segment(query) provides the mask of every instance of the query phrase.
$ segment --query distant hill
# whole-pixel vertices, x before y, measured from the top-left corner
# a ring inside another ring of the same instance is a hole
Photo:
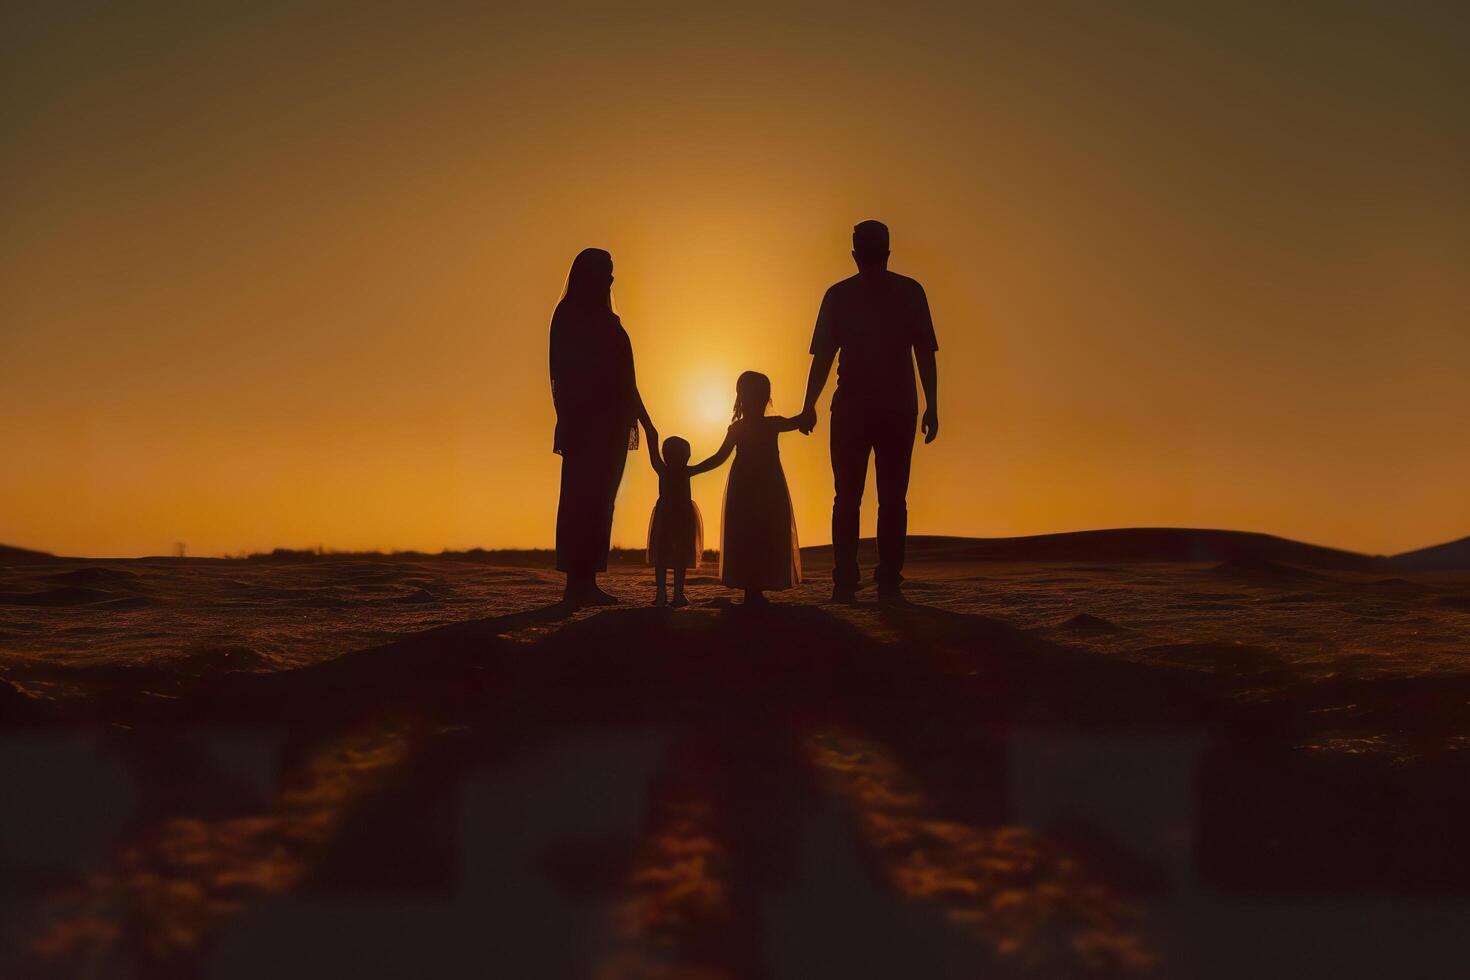
[[[27,564],[51,562],[60,560],[48,553],[19,548],[11,546],[0,545],[0,564]]]
[[[1228,562],[1241,564],[1278,563],[1351,571],[1383,572],[1384,558],[1308,544],[1261,533],[1189,528],[1125,528],[1006,538],[909,537],[908,555],[914,560],[941,561],[989,560],[994,561],[1090,561]],[[867,556],[875,555],[874,540],[865,538],[859,549]],[[830,546],[802,550],[814,554],[830,555]]]
[[[1387,560],[1393,569],[1404,571],[1470,570],[1470,536],[1456,541],[1395,555]]]

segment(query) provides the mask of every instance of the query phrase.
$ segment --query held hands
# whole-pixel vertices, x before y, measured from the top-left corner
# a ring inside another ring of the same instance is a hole
[[[815,408],[809,407],[803,410],[797,417],[797,429],[805,435],[810,435],[817,424],[818,418]]]
[[[930,406],[925,412],[922,419],[921,427],[924,437],[925,444],[932,443],[938,435],[939,425],[937,410]]]

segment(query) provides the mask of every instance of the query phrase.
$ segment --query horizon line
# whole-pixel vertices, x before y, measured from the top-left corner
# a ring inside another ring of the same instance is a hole
[[[150,553],[131,555],[68,554],[0,542],[0,555],[7,550],[61,560],[71,559],[104,561],[157,560],[240,560],[290,556],[299,557],[341,557],[359,555],[422,556],[426,557],[473,554],[553,553],[554,546],[490,547],[445,547],[435,550],[416,548],[337,548],[321,544],[304,547],[277,546],[268,550],[247,550],[189,555],[186,550],[186,542],[181,542],[184,554]],[[1095,527],[1021,535],[909,534],[908,541],[940,540],[986,542],[1010,541],[1078,535],[1135,532],[1176,532],[1260,536],[1365,558],[1393,558],[1470,539],[1470,535],[1391,553],[1373,553],[1297,539],[1272,532],[1246,529],[1171,525],[1135,525],[1112,527]],[[647,550],[641,546],[612,545],[614,553],[640,553]],[[830,549],[829,542],[800,546],[802,551]],[[863,543],[875,542],[876,538],[870,534],[859,539]],[[719,554],[719,548],[705,548],[705,554]]]

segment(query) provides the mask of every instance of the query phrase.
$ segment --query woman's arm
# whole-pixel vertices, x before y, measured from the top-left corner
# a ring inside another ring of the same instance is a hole
[[[551,323],[549,343],[549,373],[552,397],[555,406],[557,399],[557,382],[562,372],[562,363],[563,356],[561,331],[558,317],[554,315]]]
[[[656,431],[644,403],[636,382],[636,370],[630,338],[618,321],[617,328],[621,343],[621,349],[625,379],[635,413],[635,422],[642,424],[646,432],[652,435]]]
[[[627,367],[627,382],[630,387],[636,414],[636,420],[642,424],[647,432],[654,433],[654,427],[648,412],[645,406],[636,382],[636,369],[632,352],[631,343],[627,336],[626,331],[622,331],[622,337],[626,347]]]
[[[689,468],[690,475],[696,475],[719,467],[726,461],[734,448],[735,440],[732,424],[722,445],[713,455]]]
[[[635,401],[636,413],[636,420],[641,423],[646,431],[652,437],[656,432],[648,412],[645,406],[636,385],[633,391],[633,397]]]

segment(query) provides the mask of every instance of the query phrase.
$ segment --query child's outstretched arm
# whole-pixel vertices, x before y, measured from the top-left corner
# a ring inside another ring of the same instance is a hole
[[[658,432],[650,426],[645,425],[645,433],[649,457],[653,469],[659,476],[663,476],[665,472],[665,465],[661,457],[661,453],[658,443]]]
[[[715,469],[722,465],[733,451],[735,443],[732,424],[725,439],[721,446],[713,455],[689,468],[690,476],[695,475]]]
[[[768,423],[776,426],[778,432],[784,432],[793,431],[801,427],[803,420],[802,416],[791,417],[769,416],[766,419]]]

